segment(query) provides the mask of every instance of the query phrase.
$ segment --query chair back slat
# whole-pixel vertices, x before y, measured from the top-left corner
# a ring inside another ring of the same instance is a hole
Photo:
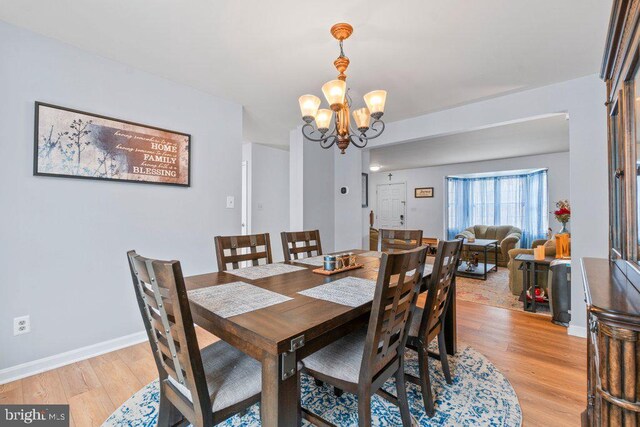
[[[241,262],[251,262],[251,266],[257,266],[263,264],[272,264],[272,257],[269,233],[264,234],[233,236],[215,236],[215,244],[218,267],[219,271],[226,271],[229,269],[239,269]]]
[[[378,237],[378,250],[384,252],[392,249],[401,250],[407,250],[414,249],[422,245],[422,240],[423,230],[404,230],[384,229],[380,229]]]
[[[426,257],[426,246],[397,254],[382,253],[380,266],[368,329],[363,361],[360,374],[362,380],[364,375],[372,378],[392,363],[399,361],[403,356],[412,314],[414,310],[418,295]]]
[[[161,381],[171,380],[188,390],[193,403],[203,408],[212,407],[204,375],[204,371],[180,264],[178,261],[161,261],[143,257],[130,250],[128,257],[135,293]],[[173,388],[184,395],[178,387]]]
[[[431,276],[428,284],[427,297],[421,321],[419,335],[425,337],[436,329],[441,329],[448,303],[452,297],[451,293],[451,289],[459,263],[463,241],[460,239],[449,241],[440,241],[438,247]]]
[[[304,254],[307,257],[322,255],[322,250],[319,230],[308,230],[310,231],[290,232],[282,232],[281,237],[285,261],[290,261],[304,258]]]

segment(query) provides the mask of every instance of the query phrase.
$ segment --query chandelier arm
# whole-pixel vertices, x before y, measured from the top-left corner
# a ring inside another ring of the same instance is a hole
[[[337,139],[337,135],[333,134],[324,139],[323,141],[320,141],[320,144],[321,148],[325,149],[329,149],[330,148],[336,143]],[[330,143],[328,142],[331,141]]]
[[[302,133],[305,138],[311,141],[316,142],[322,142],[326,141],[329,137],[325,137],[317,138],[312,137],[311,134],[315,133],[316,131],[313,126],[309,123],[307,123],[302,126]],[[305,133],[305,129],[310,129],[310,133]]]
[[[363,136],[368,140],[370,140],[376,138],[382,134],[384,132],[385,128],[385,124],[382,120],[376,119],[375,119],[372,124],[371,123],[370,129],[377,132],[378,133],[371,136]],[[381,125],[380,129],[376,129],[375,127],[379,122]]]
[[[350,126],[350,133],[349,137],[351,141],[356,147],[360,148],[364,148],[367,144],[369,140],[376,138],[382,134],[385,128],[384,121],[376,119],[371,125],[370,129],[376,131],[377,133],[371,136],[367,136],[366,133],[360,132],[359,136]],[[379,122],[381,125],[380,129],[376,129],[375,127]],[[359,144],[354,138],[358,139],[362,145]]]
[[[350,140],[353,145],[358,148],[365,148],[368,142],[368,139],[360,137],[360,136],[354,134],[350,134],[349,137]],[[362,144],[358,144],[357,140],[359,140]]]

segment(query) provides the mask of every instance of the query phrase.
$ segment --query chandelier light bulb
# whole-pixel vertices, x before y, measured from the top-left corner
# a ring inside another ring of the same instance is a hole
[[[371,118],[369,110],[365,107],[358,109],[353,111],[353,116],[357,127],[360,132],[364,133],[369,129],[370,125],[370,120]]]
[[[372,117],[375,119],[379,119],[383,115],[387,92],[383,90],[375,90],[364,95],[364,99],[367,106],[368,107]]]
[[[331,110],[336,111],[340,110],[344,102],[346,91],[346,82],[342,80],[333,80],[326,83],[322,86],[322,91],[326,99],[330,106]]]
[[[310,123],[316,116],[319,107],[321,102],[320,98],[314,95],[307,94],[299,97],[299,103],[302,116],[303,120],[307,123]]]
[[[328,109],[319,109],[315,118],[317,128],[320,133],[324,135],[328,131],[333,113]]]

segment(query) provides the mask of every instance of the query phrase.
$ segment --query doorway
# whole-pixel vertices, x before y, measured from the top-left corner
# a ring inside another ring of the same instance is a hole
[[[377,222],[379,228],[390,229],[406,229],[406,182],[400,183],[378,184],[376,189],[377,197]]]

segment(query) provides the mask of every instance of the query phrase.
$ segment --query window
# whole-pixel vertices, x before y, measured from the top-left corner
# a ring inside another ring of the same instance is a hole
[[[534,240],[545,238],[548,227],[547,169],[531,171],[484,174],[465,176],[447,177],[447,238],[452,239],[460,232],[466,228],[475,225],[511,225],[522,229],[521,247],[529,247]]]

